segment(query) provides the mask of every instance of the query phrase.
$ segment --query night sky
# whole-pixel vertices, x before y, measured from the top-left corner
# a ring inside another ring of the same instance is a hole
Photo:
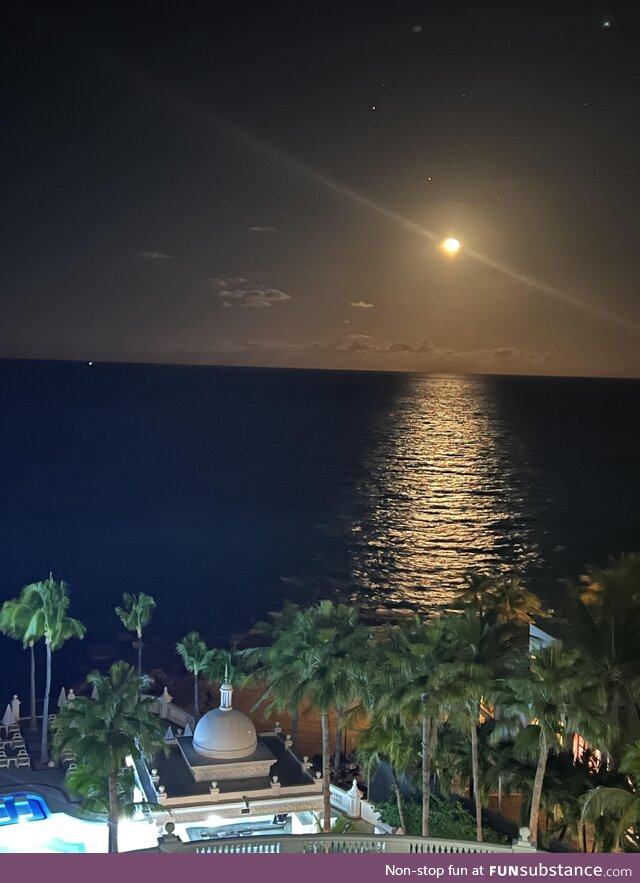
[[[0,306],[0,357],[410,370],[640,376],[640,101],[640,10],[630,4],[450,2],[287,2],[85,2],[16,3],[4,22],[2,126],[2,282]],[[461,240],[461,252],[452,259],[438,245],[448,235]]]

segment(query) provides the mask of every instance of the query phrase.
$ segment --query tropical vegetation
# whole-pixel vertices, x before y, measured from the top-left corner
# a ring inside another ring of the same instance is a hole
[[[185,667],[194,677],[194,717],[197,722],[199,716],[199,675],[207,669],[211,663],[213,651],[209,649],[197,631],[191,631],[176,645],[176,649]]]
[[[35,615],[40,605],[40,598],[25,587],[17,598],[5,601],[0,609],[0,631],[6,635],[22,642],[24,648],[29,649],[30,659],[30,729],[35,731],[37,727],[36,712],[36,670],[35,643],[44,636],[36,634],[32,628],[28,638],[27,635]]]
[[[41,746],[40,759],[41,763],[47,763],[49,759],[49,740],[48,735],[49,707],[52,671],[52,653],[60,649],[67,639],[74,638],[83,639],[86,630],[83,624],[68,615],[70,600],[68,586],[64,581],[55,581],[51,573],[46,579],[25,586],[21,593],[17,606],[12,608],[16,624],[20,624],[23,644],[29,644],[43,638],[46,650],[46,671],[41,733]]]
[[[133,643],[137,648],[137,669],[138,675],[142,675],[142,669],[143,631],[149,623],[156,603],[153,597],[141,591],[139,595],[127,593],[123,593],[123,607],[116,607],[115,611],[125,628],[136,635],[137,641]]]
[[[121,661],[113,664],[105,676],[93,671],[87,678],[88,684],[96,689],[97,698],[79,697],[65,705],[57,716],[53,741],[54,751],[58,758],[65,749],[77,758],[79,768],[69,774],[68,784],[71,790],[81,795],[90,809],[107,812],[109,835],[109,852],[118,852],[118,821],[123,813],[128,813],[132,808],[131,774],[127,771],[138,759],[151,758],[164,748],[163,729],[159,717],[150,710],[155,698],[140,692],[149,685],[149,678],[138,676],[132,666]]]
[[[188,632],[175,647],[185,667],[193,676],[193,709],[198,719],[202,685],[229,681],[260,684],[259,703],[267,714],[282,710],[291,713],[293,736],[299,709],[311,708],[319,715],[322,747],[323,829],[328,833],[331,823],[330,788],[340,772],[342,728],[357,720],[360,729],[356,754],[369,782],[378,767],[387,768],[392,785],[390,801],[380,805],[384,817],[407,833],[480,839],[489,837],[485,811],[496,794],[498,812],[509,794],[520,796],[521,819],[538,845],[556,837],[578,849],[640,850],[640,553],[613,559],[605,569],[590,568],[569,588],[560,617],[547,611],[518,575],[470,574],[449,611],[427,618],[415,617],[382,629],[368,625],[357,607],[322,599],[306,609],[287,603],[279,616],[256,629],[262,645],[241,651],[210,647],[197,631]],[[150,682],[142,676],[142,640],[156,602],[142,592],[138,595],[125,594],[116,614],[137,639],[137,672],[125,662],[116,663],[105,676],[94,672],[87,680],[97,698],[78,697],[58,714],[53,741],[55,757],[65,748],[73,751],[79,764],[66,781],[88,808],[108,815],[110,848],[117,849],[117,819],[136,810],[127,758],[146,758],[163,749],[162,728],[144,691]],[[45,644],[46,664],[40,759],[48,762],[48,726],[53,654],[67,639],[84,637],[84,626],[71,616],[68,585],[50,577],[27,586],[0,609],[0,630],[29,649],[31,672],[31,717],[34,721],[36,648]],[[534,643],[530,639],[530,627],[539,623],[545,630]]]

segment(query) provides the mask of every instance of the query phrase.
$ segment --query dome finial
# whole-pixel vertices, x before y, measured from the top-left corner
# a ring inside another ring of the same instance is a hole
[[[225,664],[225,672],[224,683],[221,684],[220,689],[220,710],[232,710],[232,698],[233,688],[228,679],[228,664]]]

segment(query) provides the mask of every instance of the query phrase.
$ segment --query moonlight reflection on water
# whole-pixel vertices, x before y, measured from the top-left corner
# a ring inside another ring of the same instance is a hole
[[[358,489],[359,516],[352,525],[352,576],[366,604],[373,602],[390,608],[430,609],[447,607],[469,570],[530,571],[539,562],[539,530],[530,484],[536,481],[534,470],[506,423],[485,380],[471,377],[416,377],[386,415],[378,444],[371,450],[366,463],[367,478]]]

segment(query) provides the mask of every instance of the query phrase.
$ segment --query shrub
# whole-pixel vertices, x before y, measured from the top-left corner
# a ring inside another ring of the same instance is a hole
[[[459,802],[443,798],[432,793],[430,807],[430,836],[447,839],[476,841],[475,819]],[[422,803],[414,800],[405,800],[404,812],[409,835],[420,836],[422,831]],[[395,797],[375,806],[380,813],[382,821],[393,827],[398,827],[400,823]],[[506,838],[491,829],[483,828],[484,841],[498,843],[506,842]]]

